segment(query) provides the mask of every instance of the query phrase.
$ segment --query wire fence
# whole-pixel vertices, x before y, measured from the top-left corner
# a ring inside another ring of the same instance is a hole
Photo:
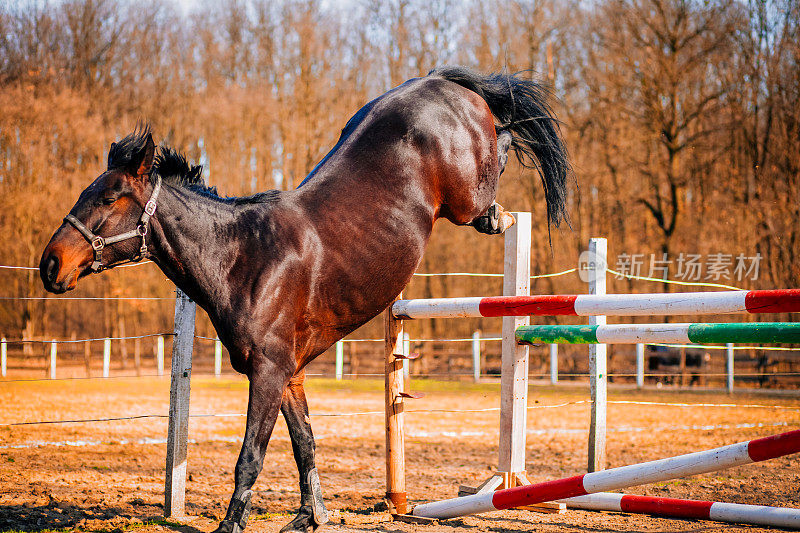
[[[170,332],[164,332],[160,333],[153,333],[133,336],[117,337],[101,337],[77,339],[53,339],[49,340],[35,339],[3,339],[2,342],[10,344],[70,344],[86,342],[104,341],[109,340],[113,341],[132,340],[145,338],[174,336],[174,333]]]
[[[103,341],[124,341],[155,337],[169,337],[174,335],[170,332],[164,332],[130,336],[98,337],[75,339],[2,339],[3,351],[8,345],[31,344],[51,345],[84,343]],[[735,345],[731,346],[690,344],[658,343],[648,343],[644,345],[679,349],[728,350],[796,353],[800,353],[800,349],[782,346],[755,346]],[[77,301],[159,301],[174,300],[174,297],[42,297],[35,296],[25,297],[14,297],[2,296],[0,301],[16,300]],[[606,272],[619,278],[686,286],[719,288],[729,290],[743,290],[738,287],[715,283],[690,282],[642,276],[621,272],[608,268]],[[444,344],[449,343],[499,342],[503,339],[497,336],[489,337],[431,338],[408,339],[414,343]],[[419,277],[503,277],[503,274],[466,272],[452,272],[448,273],[414,273]],[[798,372],[738,372],[737,376],[745,377],[788,376],[800,375]],[[681,374],[657,373],[639,374],[625,373],[609,373],[609,377],[654,376],[681,376]],[[576,267],[557,272],[533,275],[531,279],[545,278],[562,276],[577,272]],[[343,339],[339,342],[350,344],[386,342],[384,338],[363,338],[359,339]],[[415,376],[424,377],[475,375],[474,373],[448,373],[414,373]],[[0,269],[27,271],[38,270],[36,267],[0,265]],[[722,373],[700,372],[691,369],[691,376],[700,375],[708,377],[717,377],[727,375]],[[195,334],[195,338],[220,343],[219,338]],[[589,373],[558,373],[563,377],[586,377]],[[107,379],[107,377],[76,377],[63,379]],[[122,267],[137,267],[151,262],[147,261]],[[362,372],[353,375],[367,375]],[[3,380],[8,383],[17,380]],[[38,381],[34,379],[27,381]]]
[[[800,412],[800,406],[752,404],[659,402],[628,400],[608,400],[607,404],[688,408],[725,408],[778,410]],[[9,427],[41,425],[111,422],[150,419],[169,419],[169,414],[141,414],[124,416],[78,419],[40,420],[0,424],[0,427]],[[412,414],[453,413],[473,413],[496,412],[502,411],[500,407],[490,407],[488,408],[476,408],[454,409],[449,408],[427,409],[408,409],[404,412]],[[380,410],[374,411],[337,412],[309,413],[310,417],[344,417],[378,415],[384,415],[386,411]],[[528,405],[527,410],[559,409],[565,407],[591,404],[591,400],[576,400],[557,404],[533,405]],[[200,413],[188,415],[192,418],[236,418],[247,417],[246,413]]]

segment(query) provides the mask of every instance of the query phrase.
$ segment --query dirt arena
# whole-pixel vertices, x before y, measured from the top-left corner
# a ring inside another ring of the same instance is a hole
[[[8,426],[19,422],[166,414],[168,407],[169,378],[131,378],[0,383],[0,531],[211,531],[222,516],[232,488],[232,473],[243,429],[247,392],[246,381],[236,378],[195,377],[192,383],[192,415],[229,414],[230,416],[191,418],[186,510],[192,517],[180,522],[162,520],[166,418],[149,418],[109,422]],[[425,526],[394,522],[384,513],[374,511],[384,490],[383,383],[376,380],[335,381],[312,378],[307,385],[313,424],[318,441],[318,465],[332,522],[320,531],[338,532],[373,531],[393,532],[618,531],[759,531],[763,529],[701,521],[669,520],[631,514],[572,511],[557,515],[508,510]],[[608,466],[618,466],[705,449],[800,428],[800,395],[737,394],[732,396],[713,392],[641,391],[611,388],[609,400],[781,406],[785,409],[756,407],[688,407],[610,404],[609,410]],[[454,497],[459,484],[478,484],[490,475],[497,458],[497,411],[472,413],[410,412],[406,418],[408,491],[412,501]],[[527,471],[532,482],[580,474],[585,469],[588,411],[587,400],[586,387],[531,385],[528,424]],[[800,454],[726,471],[631,489],[631,493],[746,503],[800,507]],[[276,428],[255,493],[249,532],[277,532],[293,515],[300,497],[286,428],[281,420]],[[425,399],[408,402],[408,410],[493,408],[499,406],[499,385],[414,381],[412,389],[425,391]],[[333,413],[367,413],[356,416],[319,416]]]

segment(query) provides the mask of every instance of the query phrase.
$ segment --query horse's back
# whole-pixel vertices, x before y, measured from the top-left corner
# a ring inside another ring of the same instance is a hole
[[[315,188],[327,198],[337,198],[347,205],[352,190],[358,191],[358,202],[367,194],[374,198],[404,199],[405,194],[413,193],[407,205],[410,210],[429,210],[433,217],[444,216],[459,224],[468,223],[488,207],[482,199],[474,198],[474,191],[490,189],[493,200],[499,175],[494,119],[486,103],[475,93],[455,83],[434,76],[412,79],[369,102],[348,121],[338,142],[303,182],[301,188]]]

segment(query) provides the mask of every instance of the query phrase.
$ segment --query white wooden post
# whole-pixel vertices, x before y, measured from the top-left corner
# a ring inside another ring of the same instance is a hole
[[[57,349],[57,343],[55,339],[51,340],[50,353],[50,364],[49,379],[56,379],[56,371]]]
[[[7,371],[7,341],[4,336],[0,341],[0,376],[5,378]]]
[[[409,333],[404,331],[403,336],[403,355],[406,357],[403,360],[403,369],[404,379],[410,379],[410,362],[411,362],[409,358],[411,353],[410,348],[410,338]]]
[[[221,377],[222,355],[222,345],[220,340],[216,338],[214,346],[214,373],[216,377]]]
[[[523,317],[504,317],[502,323],[501,403],[498,470],[507,481],[514,473],[521,473],[524,477],[527,412],[528,372],[528,346],[516,344],[515,332],[518,327],[529,325],[530,321],[528,316]],[[530,295],[531,214],[526,212],[514,212],[516,223],[505,232],[504,273],[503,296]]]
[[[588,449],[588,472],[603,470],[606,465],[606,424],[607,380],[607,346],[603,344],[594,344],[589,346],[590,399],[591,403],[590,426]],[[591,238],[589,245],[589,293],[597,295],[606,294],[607,255],[607,240],[603,238]],[[606,325],[606,316],[589,317],[589,325]]]
[[[472,340],[472,348],[473,372],[474,382],[479,382],[481,377],[481,343],[480,339],[481,333],[479,330],[473,331]]]
[[[156,356],[157,376],[163,376],[164,372],[164,336],[158,336],[156,340]]]
[[[344,344],[342,340],[336,342],[335,347],[335,380],[342,380],[343,376],[344,356]]]
[[[557,384],[558,380],[558,344],[549,344],[550,366],[550,381],[553,385]]]
[[[111,348],[111,339],[109,338],[104,339],[103,358],[103,372],[102,376],[105,378],[109,377],[110,366]]]
[[[181,289],[176,289],[171,376],[169,419],[167,442],[165,496],[165,517],[179,517],[185,515],[185,492],[188,433],[191,363],[195,328],[196,305]]]
[[[638,343],[636,346],[636,384],[637,388],[643,388],[644,384],[644,344]]]
[[[734,345],[731,343],[726,343],[726,362],[727,384],[727,392],[732,393],[734,389]]]

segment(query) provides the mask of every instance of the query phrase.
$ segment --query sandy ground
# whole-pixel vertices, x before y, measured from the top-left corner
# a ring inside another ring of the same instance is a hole
[[[195,378],[192,383],[192,414],[231,414],[232,416],[191,418],[187,492],[188,520],[178,522],[162,520],[166,418],[152,418],[107,422],[7,426],[18,422],[112,417],[167,413],[169,379],[130,379],[0,382],[0,530],[159,531],[210,532],[223,514],[232,488],[232,473],[242,435],[247,394],[246,382],[240,379]],[[757,527],[684,520],[671,520],[631,514],[570,511],[558,515],[509,510],[428,525],[393,522],[386,513],[374,511],[385,489],[383,402],[382,380],[335,381],[318,379],[309,381],[308,393],[312,414],[378,412],[356,416],[311,416],[318,442],[318,465],[327,503],[335,520],[320,531],[446,532],[565,531],[763,531]],[[609,408],[608,462],[613,467],[710,448],[800,427],[800,397],[655,390],[640,391],[611,389],[610,400],[785,406],[792,409],[740,407],[686,407],[612,404]],[[490,475],[497,461],[497,411],[475,413],[412,412],[406,417],[408,497],[416,502],[455,496],[459,484],[478,484]],[[584,403],[545,407],[588,399],[585,386],[531,386],[528,423],[527,472],[533,483],[585,472],[588,406]],[[800,507],[800,455],[721,472],[631,489],[631,493],[746,503]],[[300,498],[287,430],[281,419],[276,427],[256,489],[249,532],[277,532],[293,515]],[[499,386],[417,381],[411,388],[426,391],[425,399],[408,402],[408,410],[493,408],[499,406]]]

